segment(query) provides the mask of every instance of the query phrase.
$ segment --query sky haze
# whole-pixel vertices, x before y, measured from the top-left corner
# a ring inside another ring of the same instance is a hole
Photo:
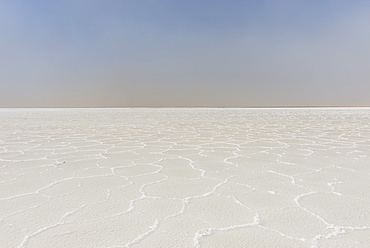
[[[0,107],[237,107],[270,106],[370,106],[370,3],[366,1],[253,1],[157,0],[153,1],[123,0],[91,1],[79,0],[47,1],[43,0],[28,1],[24,0],[0,1]]]

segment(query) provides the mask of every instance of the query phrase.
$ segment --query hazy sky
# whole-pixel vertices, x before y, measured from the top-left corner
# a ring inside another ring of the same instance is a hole
[[[0,107],[85,107],[164,106],[272,106],[302,105],[370,105],[370,2],[351,0],[296,0],[288,1],[270,0],[113,0],[0,0]]]

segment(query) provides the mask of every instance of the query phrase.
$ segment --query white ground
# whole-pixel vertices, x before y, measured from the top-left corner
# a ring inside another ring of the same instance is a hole
[[[297,247],[370,247],[370,108],[314,109],[0,109],[0,247],[8,248],[15,247],[54,248],[65,247]]]

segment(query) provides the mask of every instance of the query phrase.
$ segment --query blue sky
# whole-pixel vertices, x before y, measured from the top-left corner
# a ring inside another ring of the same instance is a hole
[[[135,0],[108,1],[85,0],[33,1],[0,1],[0,107],[60,107],[211,106],[236,107],[261,106],[357,106],[370,105],[368,94],[370,90],[370,5],[367,1],[219,1]]]

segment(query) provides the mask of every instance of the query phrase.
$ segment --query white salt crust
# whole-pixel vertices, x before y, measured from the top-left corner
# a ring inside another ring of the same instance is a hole
[[[102,247],[108,248],[119,247],[369,247],[370,237],[370,108],[234,109],[0,109],[0,247],[15,248]]]

